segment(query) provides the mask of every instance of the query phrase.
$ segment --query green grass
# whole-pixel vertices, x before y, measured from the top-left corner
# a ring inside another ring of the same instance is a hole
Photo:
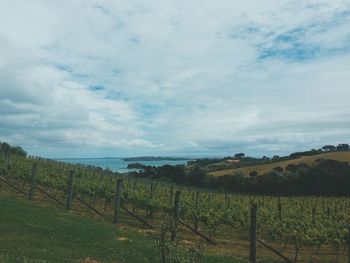
[[[0,196],[0,262],[81,262],[87,258],[101,262],[131,262],[135,263],[150,262],[160,262],[160,258],[158,250],[152,241],[150,237],[145,234],[127,230],[117,229],[114,225],[91,218],[83,217],[73,213],[60,209],[41,205],[10,196]],[[210,255],[206,255],[204,262],[210,263],[219,262],[227,263],[244,262],[247,261]],[[122,237],[125,240],[117,240]]]

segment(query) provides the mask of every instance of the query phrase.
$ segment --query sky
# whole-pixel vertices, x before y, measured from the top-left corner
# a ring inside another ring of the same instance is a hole
[[[278,0],[247,0],[243,1],[221,0],[150,0],[140,1],[100,0],[23,1],[15,0],[0,0],[0,140],[22,146],[29,154],[47,157],[92,157],[162,155],[171,156],[228,156],[241,151],[252,156],[283,154],[320,147],[326,144],[350,143],[350,0]]]

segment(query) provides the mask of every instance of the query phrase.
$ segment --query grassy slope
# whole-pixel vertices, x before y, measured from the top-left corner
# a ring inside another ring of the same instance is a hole
[[[312,156],[304,156],[300,158],[292,160],[290,160],[269,164],[254,166],[246,167],[242,168],[230,169],[223,170],[210,173],[212,175],[216,176],[220,176],[232,174],[236,172],[242,172],[246,174],[247,174],[252,171],[257,171],[259,175],[270,171],[275,167],[280,166],[284,168],[286,168],[288,164],[294,164],[305,163],[309,165],[313,163],[318,159],[330,159],[342,161],[350,162],[350,152],[332,152],[330,153],[325,153]]]
[[[123,229],[117,229],[111,224],[90,218],[82,217],[72,212],[67,212],[61,209],[41,205],[17,198],[17,197],[0,195],[0,262],[88,262],[92,263],[99,262],[160,262],[158,250],[153,243],[151,239],[144,234]],[[205,262],[244,262],[246,261],[213,256],[206,256]],[[85,260],[89,258],[91,261]]]

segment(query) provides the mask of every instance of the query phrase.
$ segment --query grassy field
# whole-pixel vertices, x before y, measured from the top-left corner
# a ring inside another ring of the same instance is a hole
[[[32,203],[13,196],[0,195],[0,262],[10,263],[15,262],[82,262],[86,263],[109,262],[130,262],[134,263],[151,262],[160,262],[159,250],[151,238],[147,234],[125,229],[117,228],[111,224],[94,219],[80,216],[75,212],[70,212],[42,204]],[[230,263],[247,261],[234,259],[226,257],[206,255],[204,262],[223,262]]]
[[[330,153],[325,153],[312,156],[304,156],[297,159],[290,160],[278,162],[270,164],[260,165],[256,166],[252,166],[241,168],[229,169],[217,171],[210,173],[211,175],[218,176],[228,175],[232,174],[236,172],[242,172],[248,174],[253,171],[257,171],[259,175],[266,173],[270,171],[275,167],[279,166],[285,169],[288,164],[297,164],[304,163],[310,165],[319,159],[329,159],[341,161],[350,162],[350,152],[332,152]]]
[[[165,221],[164,214],[147,219],[150,224],[156,227],[156,231],[147,229],[139,222],[125,213],[121,213],[120,222],[117,228],[112,224],[113,206],[107,206],[106,212],[103,217],[99,217],[76,200],[73,204],[72,211],[68,212],[61,206],[37,191],[33,202],[27,201],[27,194],[23,196],[16,193],[4,182],[0,180],[0,262],[88,262],[92,263],[105,262],[160,262],[160,255],[159,250],[150,234],[159,235],[159,228]],[[188,249],[202,247],[204,260],[199,262],[228,262],[245,262],[249,254],[249,242],[244,236],[246,232],[231,225],[222,225],[213,236],[218,245],[211,246],[187,229],[179,227],[179,246],[170,248],[173,253],[184,257],[189,255]],[[298,262],[334,262],[335,255],[333,247],[327,245],[322,248],[320,253],[316,255],[315,247],[303,247],[300,257]],[[269,240],[269,245],[284,253],[288,258],[293,258],[295,249],[291,243],[285,248],[280,238],[279,240]],[[258,244],[258,262],[282,262],[268,250]],[[232,196],[232,203],[248,205],[252,196]],[[13,178],[9,181],[28,194],[29,183],[23,183],[23,179],[17,181]],[[100,198],[93,202],[95,208],[99,211],[104,211],[105,200]],[[203,233],[209,235],[208,228],[205,223],[199,222],[199,230]],[[65,200],[64,193],[53,190],[48,191],[61,200]],[[147,217],[148,211],[140,208],[135,212],[142,217]],[[173,260],[166,263],[185,262],[195,263],[200,261],[178,260]],[[344,262],[345,255],[343,251],[338,262]],[[219,210],[213,208],[212,212],[216,215]],[[309,221],[308,212],[303,220]],[[283,206],[287,209],[283,214],[287,214],[289,206]],[[131,210],[131,203],[125,205]],[[211,196],[212,201],[219,196]],[[276,204],[268,208],[274,210]],[[236,216],[240,214],[230,210]],[[324,213],[319,208],[318,213]],[[26,169],[20,169],[21,173]],[[210,211],[207,207],[204,211]],[[204,198],[203,202],[209,199]],[[311,203],[315,202],[310,198]],[[245,209],[244,205],[240,208]]]

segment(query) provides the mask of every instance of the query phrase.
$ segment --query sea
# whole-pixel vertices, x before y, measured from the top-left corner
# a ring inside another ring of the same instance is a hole
[[[186,164],[189,160],[169,160],[147,161],[125,161],[121,158],[61,158],[56,160],[69,163],[78,164],[90,165],[106,169],[108,168],[113,171],[123,173],[128,172],[135,171],[135,169],[127,169],[128,164],[133,163],[139,163],[150,166],[157,166],[155,167],[166,165],[182,165]]]

